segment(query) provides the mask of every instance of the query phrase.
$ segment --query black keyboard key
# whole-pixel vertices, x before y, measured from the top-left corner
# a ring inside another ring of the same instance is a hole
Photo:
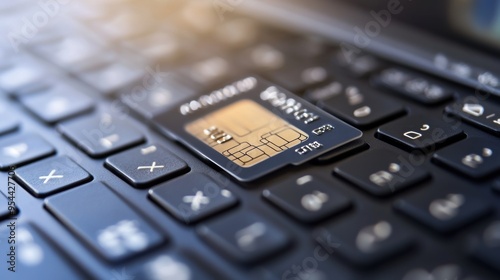
[[[78,185],[90,180],[91,176],[81,167],[66,156],[60,156],[43,160],[21,168],[17,169],[15,173],[15,177],[22,185],[26,187],[28,191],[38,197],[43,197]]]
[[[334,96],[327,99],[321,100],[318,103],[319,106],[327,111],[351,124],[358,127],[366,127],[371,126],[402,114],[405,112],[404,107],[400,104],[387,98],[378,95],[373,89],[367,88],[362,88],[354,86],[350,86],[343,88],[340,94]],[[324,86],[329,88],[329,85]]]
[[[500,194],[500,179],[498,180],[497,180],[494,182],[493,183],[492,187],[493,191],[494,191],[498,194]]]
[[[28,87],[32,87],[36,84],[42,83],[43,73],[36,65],[30,65],[34,62],[22,61],[16,65],[12,65],[11,67],[4,69],[0,69],[0,88],[10,94],[15,94],[16,92]]]
[[[175,105],[180,102],[194,96],[197,93],[191,88],[182,84],[174,78],[167,78],[167,77],[160,81],[151,80],[152,85],[143,82],[129,91],[127,89],[121,96],[121,101],[125,104],[132,110],[145,119],[150,119],[170,109]]]
[[[451,114],[460,118],[476,126],[496,135],[500,135],[500,106],[484,101],[480,101],[473,97],[469,97],[462,100],[462,101],[449,106],[445,109],[447,113]]]
[[[457,171],[461,174],[474,178],[482,178],[494,174],[500,170],[500,143],[491,139],[487,139],[476,137],[467,139],[441,150],[434,154],[434,158],[438,163],[451,168]]]
[[[356,265],[363,266],[370,266],[380,263],[406,251],[414,244],[413,238],[410,237],[403,227],[391,221],[382,219],[377,220],[368,215],[367,218],[348,219],[340,223],[335,223],[322,227],[315,232],[315,239],[326,251],[338,255],[343,258]]]
[[[472,237],[470,241],[470,253],[473,257],[495,269],[500,270],[500,221],[497,220],[491,223],[485,228],[480,232]]]
[[[55,151],[53,147],[37,134],[29,133],[24,134],[19,134],[0,138],[0,170],[6,170],[13,166],[17,166],[25,164],[53,154]]]
[[[281,183],[279,185],[263,191],[263,196],[277,206],[293,217],[303,222],[310,223],[319,221],[345,210],[351,206],[351,201],[345,196],[335,190],[334,187],[310,175],[306,175],[299,178],[295,178]]]
[[[169,151],[156,144],[152,144],[135,148],[110,157],[106,159],[106,166],[129,183],[136,187],[146,187],[173,177],[183,173],[189,170],[186,163]]]
[[[91,110],[93,107],[94,103],[91,98],[69,86],[65,85],[66,86],[57,86],[42,92],[32,94],[25,96],[20,99],[21,103],[31,112],[46,123],[52,124]]]
[[[383,62],[377,58],[371,55],[364,53],[346,53],[343,49],[335,54],[334,63],[340,66],[343,70],[347,70],[349,74],[359,78],[368,76],[383,67]]]
[[[227,83],[243,74],[238,69],[238,67],[233,67],[229,59],[217,56],[213,56],[183,68],[178,71],[180,77],[184,79],[186,84],[192,88],[197,92],[201,92],[210,91]]]
[[[53,214],[67,227],[81,238],[102,257],[109,261],[119,261],[149,250],[163,242],[165,238],[158,232],[141,216],[128,205],[114,194],[109,188],[100,182],[88,184],[49,198],[45,200],[45,207]]]
[[[134,279],[153,280],[169,280],[182,279],[186,280],[193,279],[204,279],[211,280],[216,279],[191,258],[182,256],[162,253],[144,263],[137,269],[137,273],[132,274]]]
[[[11,223],[7,223],[7,227],[2,227],[0,234],[0,249],[6,262],[2,266],[0,273],[0,279],[39,279],[42,277],[45,279],[89,279],[84,275],[71,264],[66,257],[56,250],[43,234],[29,224],[18,224],[10,228]],[[14,236],[11,230],[15,230]],[[11,248],[15,248],[14,252]]]
[[[433,105],[441,103],[450,99],[453,97],[453,91],[445,86],[419,74],[399,68],[390,68],[383,71],[374,79],[376,84],[380,86],[424,104],[429,105]]]
[[[104,112],[103,114],[84,117],[69,121],[59,124],[58,129],[61,133],[91,157],[103,157],[127,148],[139,144],[144,141],[143,135],[122,116],[113,116]]]
[[[460,128],[456,128],[442,120],[434,118],[417,115],[412,115],[394,121],[381,127],[377,130],[378,136],[387,142],[392,143],[406,150],[420,150],[426,152],[433,152],[438,148],[443,146],[465,135]]]
[[[90,69],[78,74],[81,79],[91,86],[95,87],[101,94],[108,96],[114,94],[118,91],[140,80],[145,75],[144,71],[140,70],[143,67],[135,66],[136,67],[120,62],[110,62],[110,63],[97,68],[98,69]],[[148,74],[154,77],[151,78],[161,78],[166,73],[157,72],[152,68],[148,68]]]
[[[303,59],[295,59],[288,61],[286,66],[278,70],[270,71],[264,74],[268,79],[295,93],[300,93],[307,88],[327,81],[330,77],[329,71],[324,60],[320,61],[302,58]]]
[[[445,260],[440,260],[440,265],[433,264],[429,268],[428,261],[426,267],[415,267],[409,270],[400,278],[396,278],[394,279],[411,280],[476,280],[484,280],[490,278],[480,278],[476,275],[472,273],[462,265]]]
[[[166,183],[154,188],[149,191],[150,197],[162,207],[179,220],[188,224],[197,222],[203,219],[234,206],[239,200],[229,190],[220,188],[216,182],[204,175],[199,173],[191,173],[184,176]]]
[[[244,213],[241,212],[223,216],[206,224],[200,226],[196,229],[204,240],[231,259],[243,263],[252,263],[263,259],[281,251],[289,244],[290,239],[285,233],[274,225],[251,213]]]
[[[482,198],[475,195],[456,190],[453,192],[428,192],[406,199],[397,201],[394,205],[395,209],[407,215],[428,227],[440,233],[451,233],[468,224],[476,221],[491,210],[490,205]]]
[[[397,154],[388,150],[378,149],[374,149],[356,156],[340,164],[335,168],[335,172],[340,176],[373,195],[380,196],[387,196],[397,191],[411,187],[420,183],[430,176],[429,172],[421,168],[413,166],[409,159],[402,155]]]

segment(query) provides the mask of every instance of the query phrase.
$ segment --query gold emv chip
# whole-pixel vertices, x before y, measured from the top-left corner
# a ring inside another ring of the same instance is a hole
[[[189,123],[185,127],[186,131],[223,155],[232,162],[242,167],[250,167],[259,163],[306,141],[310,137],[307,133],[294,126],[257,103],[249,99],[245,99],[236,102]]]

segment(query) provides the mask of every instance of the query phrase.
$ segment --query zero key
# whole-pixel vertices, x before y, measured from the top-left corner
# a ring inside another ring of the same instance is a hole
[[[163,242],[165,238],[149,224],[145,219],[119,198],[107,187],[103,183],[98,182],[88,184],[83,186],[49,198],[45,200],[45,205],[51,213],[55,215],[58,219],[81,238],[104,258],[109,261],[119,261],[149,250]]]

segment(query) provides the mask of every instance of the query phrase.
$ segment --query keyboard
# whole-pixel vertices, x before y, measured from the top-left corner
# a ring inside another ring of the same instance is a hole
[[[20,0],[0,4],[2,34],[8,34],[0,46],[0,219],[1,279],[299,279],[303,280],[350,279],[445,280],[500,279],[500,101],[486,90],[455,83],[363,51],[348,51],[338,42],[269,25],[238,13],[238,1],[147,1],[53,1],[39,2]],[[468,65],[456,65],[448,68],[466,72]],[[491,85],[496,77],[484,74],[482,79]]]

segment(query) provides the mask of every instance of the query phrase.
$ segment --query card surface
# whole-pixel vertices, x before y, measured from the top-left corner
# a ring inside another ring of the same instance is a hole
[[[362,132],[321,110],[289,92],[260,78],[248,77],[237,81],[221,89],[185,103],[179,104],[178,108],[159,116],[156,121],[162,131],[171,136],[205,158],[211,161],[239,180],[244,181],[251,181],[286,165],[299,165],[317,156],[361,137]]]

